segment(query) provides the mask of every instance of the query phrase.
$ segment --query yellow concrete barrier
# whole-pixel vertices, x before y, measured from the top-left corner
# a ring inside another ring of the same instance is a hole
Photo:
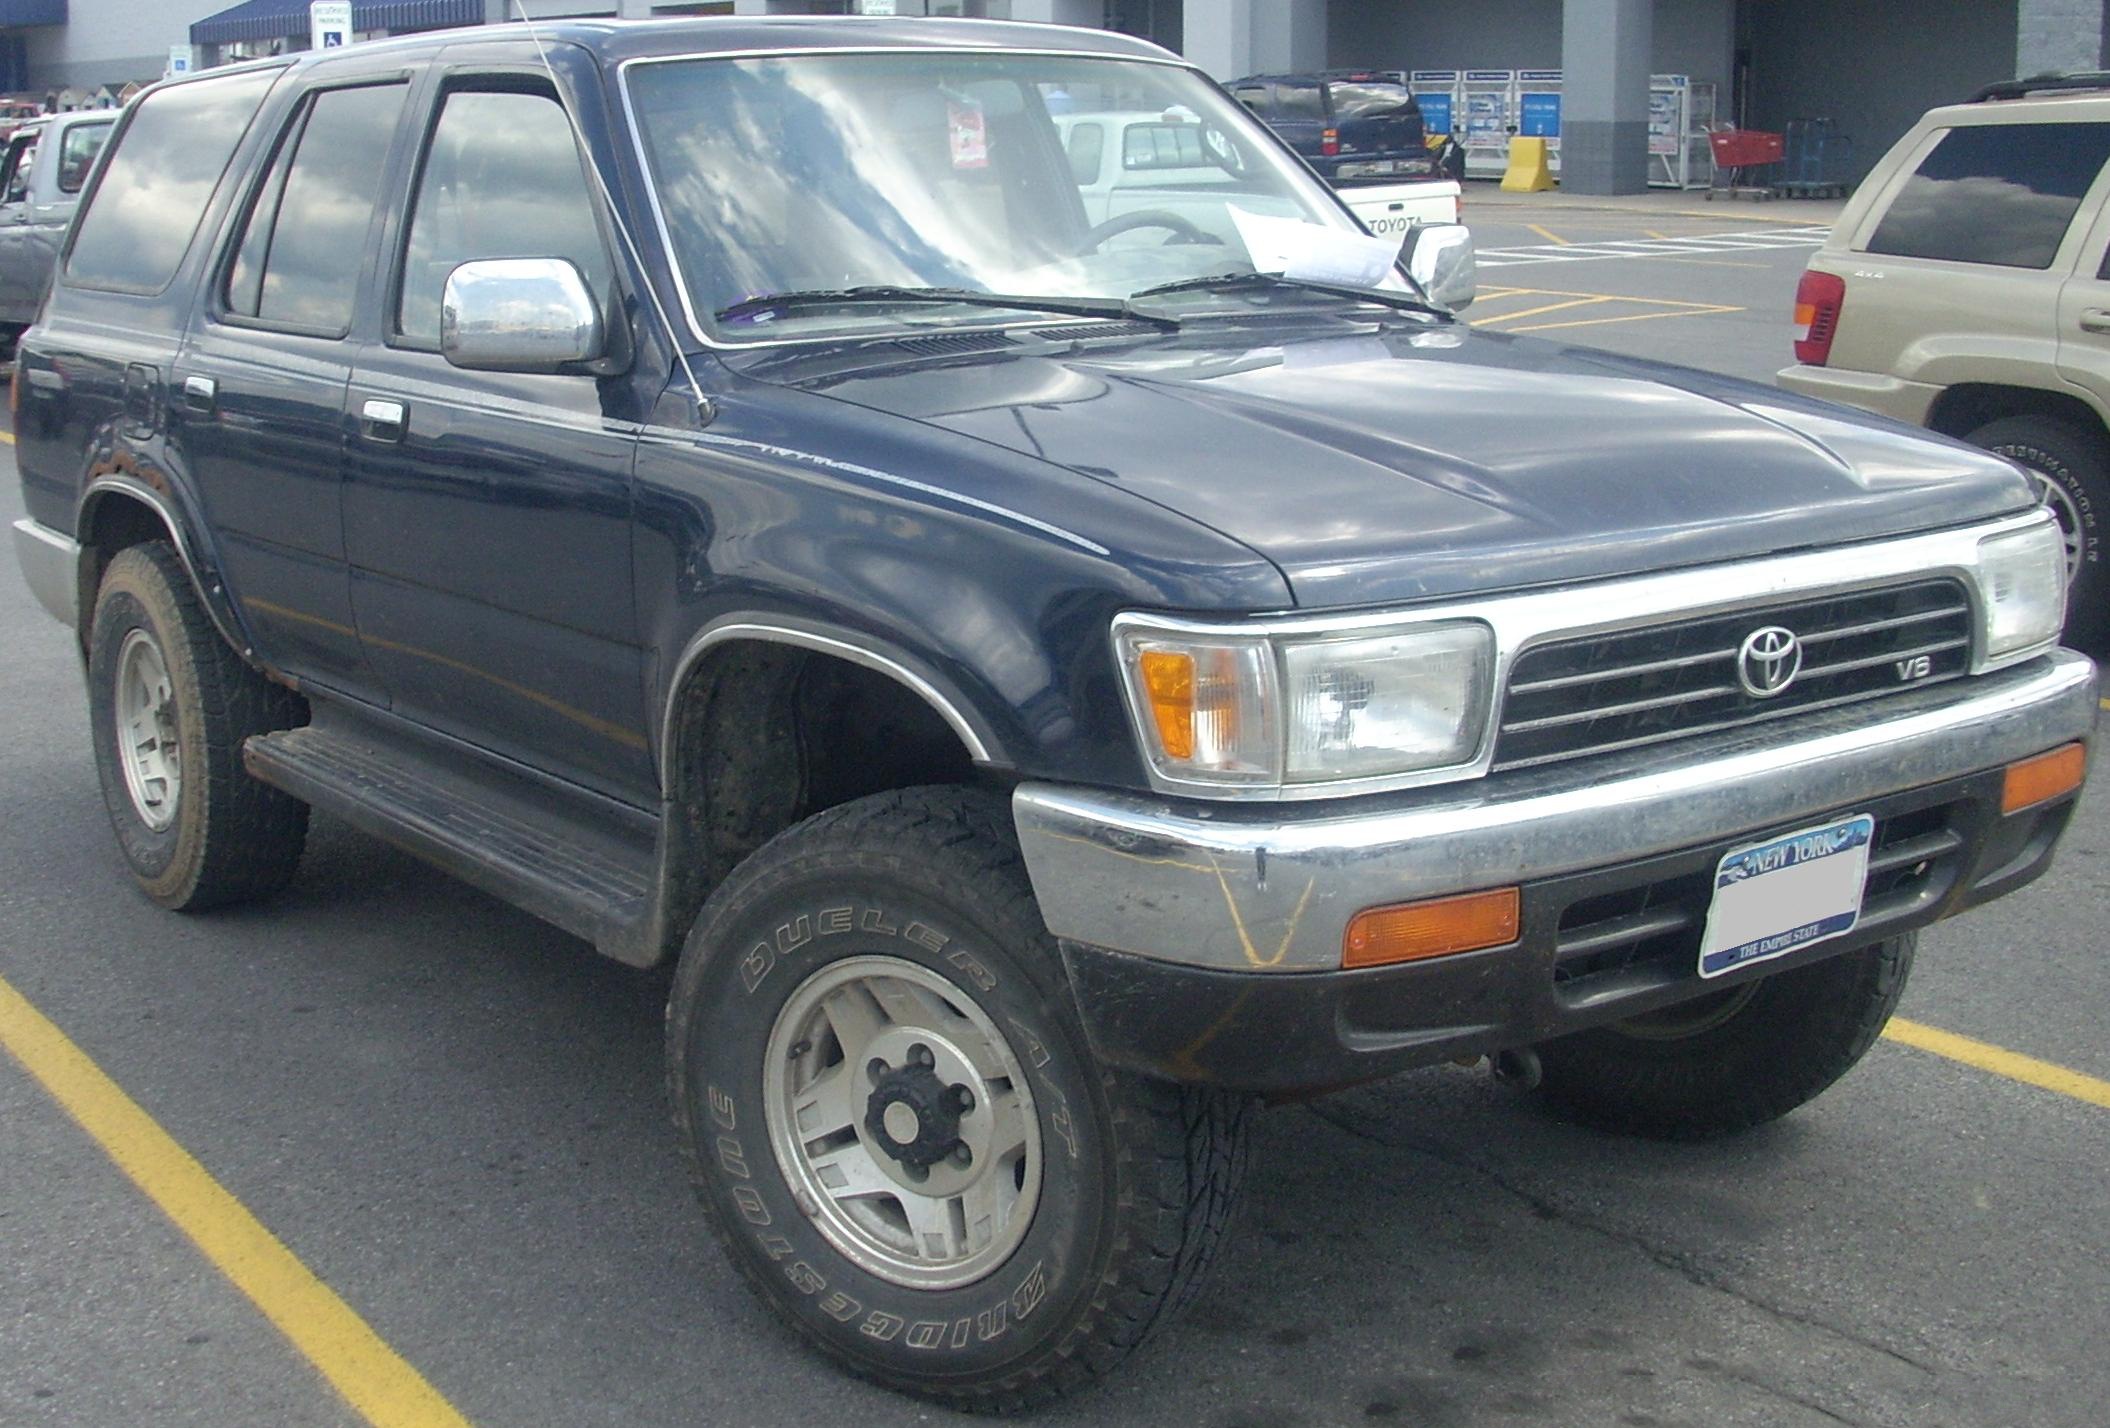
[[[1517,136],[1510,139],[1507,168],[1500,185],[1503,191],[1525,193],[1548,191],[1556,187],[1548,163],[1546,140],[1542,137]]]

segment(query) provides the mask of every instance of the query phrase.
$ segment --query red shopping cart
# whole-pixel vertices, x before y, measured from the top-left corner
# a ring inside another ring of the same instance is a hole
[[[1713,170],[1707,195],[1710,200],[1718,191],[1732,197],[1746,195],[1762,199],[1775,195],[1774,170],[1784,160],[1784,136],[1779,133],[1722,126],[1709,131],[1709,139]]]

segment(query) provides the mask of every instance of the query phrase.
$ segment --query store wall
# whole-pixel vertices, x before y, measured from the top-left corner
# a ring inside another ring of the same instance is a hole
[[[1929,108],[1966,99],[1981,85],[2014,76],[2017,53],[2016,0],[1916,0],[1909,8],[1893,0],[1739,0],[1738,44],[1748,63],[1748,125],[1778,131],[1792,118],[1831,117],[1854,144],[1843,178],[1858,179]]]
[[[107,85],[114,90],[129,82],[159,80],[167,65],[169,46],[187,42],[189,24],[227,7],[231,0],[69,0],[67,24],[25,30],[29,82],[32,91],[55,91],[69,86],[86,89]]]
[[[1337,67],[1551,69],[1562,67],[1562,0],[1333,0],[1329,15],[1329,63]],[[1734,32],[1734,0],[1655,0],[1653,11],[1652,73],[1679,73],[1725,85],[1730,72]]]

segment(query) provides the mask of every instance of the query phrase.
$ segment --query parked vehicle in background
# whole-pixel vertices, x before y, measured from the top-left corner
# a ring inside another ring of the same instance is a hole
[[[1337,186],[1443,176],[1440,163],[1427,147],[1419,103],[1399,76],[1383,72],[1341,71],[1312,74],[1258,75],[1235,80],[1227,86],[1234,97],[1289,143],[1323,178]]]
[[[51,279],[57,251],[92,166],[119,116],[112,111],[51,115],[27,121],[7,141],[0,162],[0,351],[7,350],[34,319]]]
[[[1665,1138],[1749,1130],[1814,1098],[1866,1053],[1905,987],[1918,930],[2041,874],[2074,809],[2098,707],[2093,665],[2056,645],[2062,590],[2058,534],[2013,466],[1980,452],[1728,379],[1470,327],[1470,236],[1438,225],[1375,241],[1282,142],[1177,55],[1116,33],[982,22],[734,18],[446,32],[216,70],[156,87],[126,110],[17,361],[18,557],[42,602],[76,631],[96,774],[121,857],[143,894],[181,912],[266,898],[295,876],[311,806],[388,840],[642,968],[677,959],[666,1015],[666,1081],[705,1220],[739,1275],[802,1337],[860,1375],[961,1408],[1024,1409],[1105,1374],[1189,1301],[1228,1227],[1258,1097],[1301,1097],[1460,1057],[1498,1057],[1575,1120]],[[1138,208],[1065,139],[1144,156],[1155,196]]]
[[[2012,458],[2026,470],[2064,534],[2070,588],[2066,641],[2101,657],[2110,651],[2110,552],[2104,545],[2110,513],[2110,131],[2110,74],[2047,76],[1991,86],[1971,102],[1932,110],[1871,170],[1804,274],[1796,294],[1794,364],[1778,374],[1781,387],[1836,400],[1966,440]]]

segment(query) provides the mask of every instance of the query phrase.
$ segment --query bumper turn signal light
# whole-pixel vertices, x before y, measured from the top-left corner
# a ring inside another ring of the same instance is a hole
[[[2086,750],[2084,744],[2072,743],[2039,755],[2010,764],[2005,770],[2002,801],[2002,814],[2009,814],[2071,793],[2083,783],[2086,771]]]
[[[1520,926],[1520,889],[1510,888],[1365,909],[1351,918],[1344,933],[1342,967],[1356,969],[1438,957],[1509,944],[1517,940]]]

